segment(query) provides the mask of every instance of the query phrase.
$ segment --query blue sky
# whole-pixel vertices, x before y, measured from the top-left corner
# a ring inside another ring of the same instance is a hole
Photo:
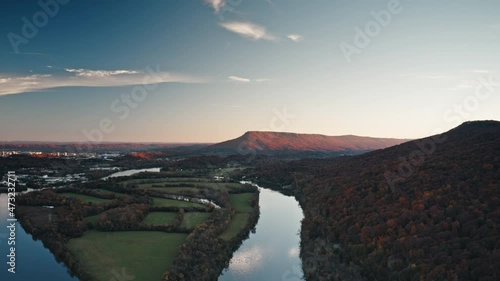
[[[0,140],[178,142],[214,142],[236,137],[249,130],[285,131],[334,135],[352,134],[368,136],[418,138],[449,129],[467,120],[500,119],[500,54],[497,49],[500,44],[500,1],[442,1],[378,0],[370,1],[240,0],[116,1],[42,0],[50,9],[45,9],[36,1],[21,0],[3,3],[0,20]]]

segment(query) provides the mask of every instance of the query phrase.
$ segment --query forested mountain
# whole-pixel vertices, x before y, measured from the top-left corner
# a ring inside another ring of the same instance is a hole
[[[305,218],[302,224],[302,253],[304,272],[308,280],[500,280],[500,274],[500,137],[500,122],[492,121],[466,122],[446,133],[353,157],[316,160],[305,160],[258,168],[255,173],[265,179],[293,182],[304,210]]]
[[[261,154],[277,154],[307,152],[312,153],[316,152],[345,154],[354,153],[360,153],[388,147],[407,141],[403,139],[376,138],[355,136],[351,135],[341,136],[330,136],[315,134],[301,134],[291,133],[271,132],[249,131],[240,137],[235,139],[212,145],[202,149],[203,152],[226,153],[232,154],[239,153],[247,153],[251,152]]]

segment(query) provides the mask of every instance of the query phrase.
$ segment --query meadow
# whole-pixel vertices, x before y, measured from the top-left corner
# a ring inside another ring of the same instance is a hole
[[[109,232],[87,231],[83,237],[70,240],[68,246],[71,253],[77,256],[83,269],[91,274],[97,281],[107,281],[116,279],[116,275],[121,276],[123,269],[129,276],[133,276],[135,280],[161,280],[163,273],[169,268],[176,256],[180,247],[186,240],[188,234],[169,233],[148,231],[126,232]]]

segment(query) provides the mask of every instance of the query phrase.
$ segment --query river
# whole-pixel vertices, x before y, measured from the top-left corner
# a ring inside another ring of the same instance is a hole
[[[278,192],[263,188],[260,188],[260,217],[256,227],[256,232],[250,234],[250,236],[234,254],[228,269],[219,277],[218,281],[301,281],[303,276],[299,254],[300,250],[300,223],[303,217],[303,213],[301,208],[295,198],[286,196]]]
[[[161,168],[151,168],[147,169],[135,169],[122,171],[114,173],[106,177],[102,178],[104,180],[115,177],[129,176],[143,172],[160,172]]]
[[[218,281],[297,281],[302,280],[301,261],[299,257],[300,231],[300,222],[303,217],[302,209],[294,198],[285,196],[278,192],[260,187],[260,216],[255,233],[251,233],[249,237],[234,254],[229,266],[218,279]],[[46,280],[73,281],[78,279],[70,276],[66,267],[56,261],[54,256],[43,245],[40,241],[34,241],[30,235],[26,233],[19,223],[16,224],[16,274],[7,272],[8,238],[7,220],[8,216],[7,209],[7,194],[0,194],[0,264],[0,280],[24,281],[29,280]],[[120,176],[125,172],[129,174],[137,173],[138,170],[121,172]]]
[[[44,247],[41,241],[34,241],[31,235],[25,232],[19,223],[16,223],[15,239],[16,261],[16,273],[14,274],[7,271],[9,266],[7,265],[9,250],[8,240],[7,239],[10,234],[7,228],[8,223],[7,220],[8,216],[7,205],[7,194],[0,194],[0,280],[18,281],[37,280],[73,281],[78,279],[70,276],[67,269],[62,263],[58,263],[49,250]]]

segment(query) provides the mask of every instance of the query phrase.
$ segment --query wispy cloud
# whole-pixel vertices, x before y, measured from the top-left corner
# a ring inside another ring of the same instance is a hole
[[[244,106],[231,104],[215,104],[211,103],[213,104],[209,104],[207,105],[217,107],[234,108],[244,108]]]
[[[491,73],[491,72],[490,70],[480,69],[476,69],[471,71],[474,73],[485,74]]]
[[[249,22],[231,21],[233,22],[226,22],[219,24],[224,28],[229,31],[233,32],[243,37],[248,38],[254,40],[263,40],[276,41],[280,39],[267,31],[265,27]]]
[[[65,71],[72,73],[76,73],[76,76],[85,77],[105,77],[118,75],[131,74],[137,74],[140,72],[133,70],[99,70],[79,69],[70,69],[66,68]]]
[[[222,8],[226,5],[226,0],[204,0],[204,2],[208,4],[213,8],[216,13],[219,13]]]
[[[246,78],[235,76],[228,76],[229,80],[237,82],[241,82],[248,83],[252,81],[248,78]]]
[[[12,52],[8,54],[17,55],[23,55],[40,56],[50,56],[52,55],[42,53],[32,52]]]
[[[253,79],[243,77],[235,76],[229,76],[228,78],[230,81],[242,83],[258,82],[258,83],[262,82],[266,82],[270,80],[265,78]]]
[[[404,77],[414,79],[420,79],[441,80],[448,80],[453,78],[454,77],[448,74],[438,73],[403,73],[398,75],[401,77]]]
[[[186,75],[176,74],[166,72],[156,71],[120,70],[100,70],[76,69],[66,68],[64,73],[48,74],[20,75],[14,75],[0,74],[0,96],[5,95],[29,92],[37,92],[60,87],[112,87],[173,82],[186,83],[199,83],[204,80]]]
[[[463,81],[459,81],[457,85],[452,87],[448,88],[448,91],[459,91],[473,89],[477,87],[478,83],[478,81],[466,80],[461,80]]]
[[[295,42],[299,42],[303,40],[305,38],[302,35],[298,34],[291,34],[287,36],[287,38]]]

